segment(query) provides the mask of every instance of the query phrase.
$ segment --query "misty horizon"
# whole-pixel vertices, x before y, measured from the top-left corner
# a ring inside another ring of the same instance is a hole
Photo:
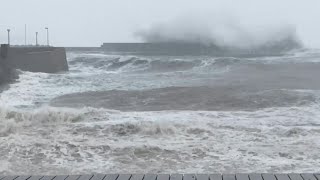
[[[4,44],[7,40],[7,34],[6,29],[11,29],[11,40],[12,44],[24,44],[24,27],[27,23],[27,44],[35,44],[35,32],[39,31],[39,44],[46,44],[46,34],[45,27],[49,27],[51,44],[57,46],[76,46],[97,47],[106,42],[146,42],[148,38],[139,36],[136,34],[152,29],[156,26],[161,26],[169,30],[169,25],[178,20],[184,19],[185,22],[180,21],[180,27],[188,27],[177,31],[183,34],[189,34],[195,31],[203,30],[206,35],[212,33],[212,25],[219,21],[218,24],[228,23],[232,25],[241,25],[241,28],[253,35],[255,39],[260,38],[266,34],[255,30],[261,28],[280,29],[286,26],[292,26],[296,30],[297,36],[307,47],[316,48],[320,47],[320,40],[314,38],[320,30],[320,26],[314,22],[315,17],[320,17],[320,12],[315,8],[320,6],[319,1],[313,0],[308,2],[292,1],[274,1],[255,2],[248,0],[239,2],[223,1],[213,1],[205,0],[198,2],[176,0],[172,1],[151,2],[144,0],[136,2],[126,1],[110,1],[106,2],[101,0],[88,1],[82,0],[76,3],[59,0],[52,2],[33,0],[26,2],[22,2],[15,0],[4,3],[7,5],[1,11],[1,17],[11,17],[9,18],[2,18],[0,25],[0,42]],[[249,37],[245,33],[234,39],[245,39]],[[199,36],[196,38],[204,38],[207,36]],[[206,30],[205,26],[211,26]],[[94,8],[96,11],[89,11]],[[179,33],[174,35],[178,37]],[[218,35],[222,35],[219,31]]]

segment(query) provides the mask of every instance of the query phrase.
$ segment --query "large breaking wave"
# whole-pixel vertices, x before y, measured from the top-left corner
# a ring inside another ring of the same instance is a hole
[[[32,173],[36,175],[41,174],[45,171],[47,175],[60,174],[101,173],[107,170],[122,173],[136,172],[141,173],[184,173],[192,171],[205,172],[219,171],[223,172],[232,170],[273,172],[277,171],[288,172],[302,170],[306,172],[313,172],[318,162],[319,155],[318,151],[319,147],[318,139],[320,134],[318,121],[319,115],[317,106],[310,109],[309,107],[293,108],[267,109],[255,112],[218,112],[196,111],[132,112],[113,112],[101,109],[63,109],[42,108],[33,112],[19,112],[15,110],[3,111],[0,106],[0,114],[7,118],[1,119],[0,134],[2,141],[0,145],[1,162],[0,173],[11,175],[18,171],[22,174]],[[41,116],[50,117],[42,122]],[[306,153],[305,147],[313,147]],[[290,116],[284,116],[285,112]],[[129,163],[133,160],[137,163]]]
[[[256,51],[280,52],[300,48],[303,46],[297,35],[295,27],[291,25],[278,25],[262,24],[248,25],[231,18],[204,17],[200,18],[190,17],[182,17],[174,20],[170,22],[154,24],[147,28],[141,29],[135,32],[136,37],[140,38],[142,41],[152,43],[176,43],[201,44],[210,47],[225,50],[230,50],[235,51],[239,50]]]

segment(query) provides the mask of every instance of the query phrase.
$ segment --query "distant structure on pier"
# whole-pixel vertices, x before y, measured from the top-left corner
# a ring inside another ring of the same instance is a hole
[[[242,48],[222,46],[218,46],[214,44],[189,43],[183,42],[172,42],[150,43],[104,43],[101,45],[101,49],[107,52],[116,53],[143,54],[141,55],[202,55],[225,56],[260,56],[281,55],[291,50],[296,49],[302,48],[301,44],[293,39],[288,38],[280,41],[279,42],[269,43],[257,47],[249,48]]]

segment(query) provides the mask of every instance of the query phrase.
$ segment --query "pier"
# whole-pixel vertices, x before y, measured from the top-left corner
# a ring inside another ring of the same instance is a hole
[[[13,69],[20,69],[26,71],[37,72],[52,73],[56,73],[62,71],[68,71],[68,65],[67,61],[65,48],[61,47],[55,47],[47,46],[43,47],[33,46],[24,46],[20,47],[16,46],[11,46],[8,44],[2,44],[0,50],[0,84],[10,79],[10,75]]]
[[[320,180],[320,173],[314,173],[316,174],[308,173],[304,173],[300,174],[296,173],[284,174],[274,174],[266,173],[260,174],[254,173],[256,174],[105,174],[69,175],[45,176],[38,176],[40,175],[34,176],[0,176],[0,180]]]
[[[143,55],[171,55],[176,56],[195,55],[224,56],[248,57],[273,56],[278,56],[282,55],[291,50],[295,49],[299,49],[303,46],[297,42],[293,39],[288,38],[281,41],[258,46],[244,48],[235,46],[223,46],[211,43],[203,43],[181,42],[171,42],[137,43],[103,43],[100,48],[102,50],[109,53],[121,53]]]
[[[68,71],[68,65],[66,57],[66,53],[65,48],[61,47],[9,47],[8,50],[6,60],[5,60],[9,66],[15,69],[20,69],[26,71],[37,72],[52,73],[56,73],[62,71]]]

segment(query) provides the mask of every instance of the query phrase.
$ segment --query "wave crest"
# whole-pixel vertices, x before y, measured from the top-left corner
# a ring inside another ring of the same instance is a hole
[[[47,106],[42,107],[32,110],[26,110],[4,107],[6,106],[0,106],[0,137],[7,136],[11,134],[16,133],[19,129],[30,126],[36,126],[34,127],[41,126],[51,124],[56,124],[73,123],[80,122],[85,120],[90,122],[92,114],[99,115],[100,111],[99,109],[87,108],[78,109],[68,108],[58,108]],[[102,121],[105,118],[101,118]]]
[[[228,57],[215,57],[217,58],[209,57],[192,57],[188,58],[170,57],[162,57],[158,58],[154,57],[145,57],[127,56],[105,57],[86,57],[81,55],[74,58],[70,63],[77,69],[81,70],[85,68],[90,67],[100,70],[111,72],[165,72],[184,71],[193,70],[197,71],[206,70],[212,70],[216,71],[219,67],[222,70],[240,62],[240,59],[236,58]]]

